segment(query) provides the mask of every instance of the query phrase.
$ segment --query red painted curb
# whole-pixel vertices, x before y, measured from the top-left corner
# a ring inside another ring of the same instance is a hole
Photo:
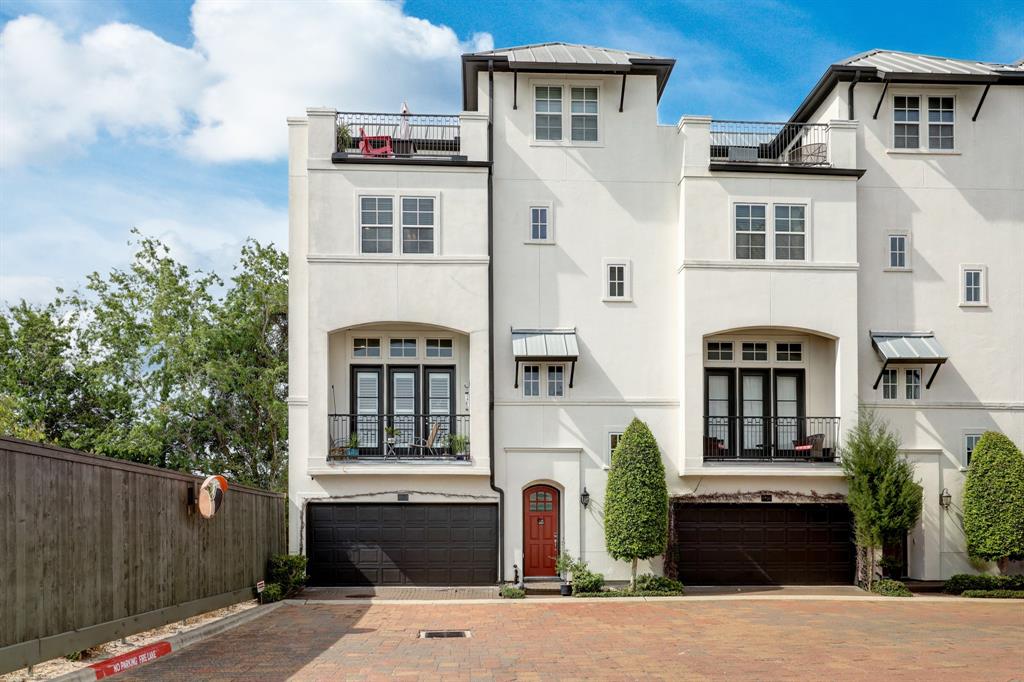
[[[161,641],[89,666],[95,672],[97,681],[152,661],[171,652],[172,648],[171,643],[167,641]]]

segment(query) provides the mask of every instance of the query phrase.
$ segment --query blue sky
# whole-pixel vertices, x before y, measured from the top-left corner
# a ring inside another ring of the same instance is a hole
[[[991,61],[1011,61],[1024,57],[1024,2],[978,3],[904,2],[810,3],[755,0],[748,2],[488,2],[408,0],[403,4],[374,2],[315,3],[96,0],[69,2],[1,0],[0,17],[0,300],[48,300],[57,286],[74,287],[90,272],[127,264],[131,227],[164,239],[185,262],[227,275],[246,236],[286,247],[287,190],[284,117],[322,104],[350,110],[394,110],[406,99],[414,111],[456,111],[459,105],[459,53],[475,49],[558,40],[630,49],[678,59],[662,103],[659,119],[672,123],[685,113],[736,119],[785,120],[832,61],[875,47]]]

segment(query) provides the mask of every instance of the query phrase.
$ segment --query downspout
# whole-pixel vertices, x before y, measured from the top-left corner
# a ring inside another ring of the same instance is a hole
[[[493,197],[493,127],[494,95],[493,60],[488,60],[488,76],[489,100],[487,134],[488,138],[487,218],[488,272],[488,283],[489,387],[489,482],[491,490],[498,492],[499,502],[498,517],[499,569],[498,574],[499,582],[504,582],[504,490],[496,485],[495,480],[495,347],[494,320],[494,281],[493,262],[494,258]]]
[[[855,120],[854,112],[854,89],[859,79],[860,71],[856,71],[853,78],[850,83],[848,90],[848,120],[852,121]]]

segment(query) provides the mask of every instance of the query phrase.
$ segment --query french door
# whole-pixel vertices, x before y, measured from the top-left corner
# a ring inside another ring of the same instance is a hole
[[[774,370],[774,400],[776,456],[792,457],[796,455],[795,444],[805,436],[804,420],[800,418],[804,416],[804,370]]]
[[[706,404],[705,409],[706,422],[705,445],[705,456],[715,458],[725,455],[730,452],[734,441],[733,415],[735,414],[735,371],[731,369],[709,369],[706,374],[705,383]]]
[[[768,424],[770,415],[769,370],[741,369],[739,373],[740,404],[740,445],[744,457],[754,459],[768,458],[770,452],[770,444],[768,438]]]
[[[424,399],[424,412],[426,416],[427,428],[433,430],[434,424],[438,425],[435,446],[447,447],[449,435],[454,431],[454,405],[455,401],[454,386],[454,367],[439,367],[425,366],[424,371],[425,394]]]
[[[418,377],[419,367],[388,366],[389,380],[390,420],[389,427],[392,431],[388,436],[394,438],[394,448],[399,449],[408,449],[420,435],[417,417],[418,393],[419,386]]]
[[[804,398],[804,369],[709,368],[705,370],[705,415],[704,454],[706,459],[751,459],[756,460],[796,455],[794,443],[806,437]]]
[[[355,416],[354,430],[358,437],[360,448],[371,449],[378,449],[382,441],[380,416],[383,412],[383,372],[381,367],[367,367],[353,366],[352,371],[352,390],[351,394],[352,412]]]

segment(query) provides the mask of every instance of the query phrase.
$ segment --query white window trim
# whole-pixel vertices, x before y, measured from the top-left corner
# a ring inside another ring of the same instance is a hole
[[[568,394],[569,372],[565,363],[547,363],[543,365],[542,374],[543,372],[543,388],[542,397],[548,400],[562,400],[566,398]],[[562,391],[561,395],[549,395],[549,375],[551,368],[560,367],[562,371]]]
[[[771,214],[770,221],[771,229],[772,251],[771,255],[773,261],[783,263],[803,263],[808,262],[808,248],[809,234],[808,205],[803,203],[775,202],[771,205]],[[802,259],[782,259],[778,258],[776,248],[776,239],[777,235],[775,222],[776,218],[776,206],[796,207],[800,207],[804,208],[803,229],[802,233],[788,232],[783,234],[790,235],[801,234],[804,239]]]
[[[375,334],[369,334],[355,333],[348,338],[347,347],[348,356],[353,363],[365,363],[369,361],[379,361],[386,356],[386,341],[385,337]],[[379,343],[377,355],[356,356],[355,351],[355,344],[357,339],[370,340],[377,340]]]
[[[908,230],[888,230],[886,234],[884,242],[884,264],[883,271],[888,272],[913,272],[912,261],[912,243],[911,232]],[[894,236],[901,236],[905,238],[905,267],[895,267],[891,266],[890,255],[890,238]]]
[[[436,257],[442,255],[442,192],[435,189],[405,189],[397,192],[394,188],[386,189],[374,189],[368,188],[355,191],[354,212],[354,256],[370,259],[386,258],[391,259],[419,259]],[[434,253],[404,253],[402,231],[401,201],[403,197],[434,198]],[[393,198],[392,252],[362,253],[361,229],[361,198]]]
[[[926,380],[925,368],[917,366],[900,366],[897,378],[897,393],[898,399],[905,403],[909,403],[913,404],[923,400]],[[907,392],[908,383],[907,378],[908,373],[914,370],[918,371],[920,380],[918,386],[918,398],[907,398]]]
[[[988,293],[989,289],[987,267],[983,264],[961,264],[959,268],[958,287],[959,307],[971,307],[975,308],[988,307]],[[980,301],[974,301],[968,302],[966,299],[966,294],[965,275],[967,271],[981,271],[980,280],[981,292]]]
[[[520,386],[519,392],[522,399],[529,401],[560,401],[566,399],[569,394],[570,369],[566,363],[558,362],[527,362],[521,362],[517,371],[521,373],[518,378]],[[561,367],[563,374],[563,390],[561,396],[548,396],[548,367]],[[533,396],[525,394],[525,370],[526,366],[537,366],[540,372],[539,381],[539,395]]]
[[[528,201],[526,220],[526,235],[525,244],[540,245],[551,245],[555,244],[554,231],[554,223],[553,202],[549,201]],[[532,239],[532,208],[543,208],[547,209],[548,222],[546,239]]]
[[[628,258],[604,258],[602,261],[602,301],[611,303],[626,302],[632,302],[633,298],[632,283],[632,275],[631,260]],[[619,297],[614,297],[609,295],[609,268],[612,266],[624,266],[624,279],[623,296]]]
[[[987,431],[992,429],[978,428],[966,428],[961,431],[961,450],[960,454],[961,470],[967,470],[968,466],[967,443],[967,438],[970,436],[981,436]]]
[[[521,372],[520,387],[520,395],[525,400],[542,400],[545,396],[546,390],[546,372],[545,365],[542,363],[523,362],[517,371]],[[526,394],[526,367],[538,367],[538,372],[537,395],[530,395]]]
[[[887,105],[890,121],[886,153],[896,155],[903,154],[918,155],[922,154],[931,155],[961,155],[960,146],[961,133],[958,90],[947,90],[938,88],[918,91],[895,89],[889,97]],[[929,97],[954,97],[954,120],[953,125],[954,145],[953,149],[931,149],[928,145],[928,104],[927,99]],[[896,96],[905,97],[919,97],[919,121],[918,148],[895,148],[895,100]]]
[[[786,366],[796,366],[803,363],[807,352],[807,345],[801,340],[784,340],[773,342],[771,350],[775,351],[771,362]],[[780,360],[778,356],[780,344],[795,345],[800,345],[800,360]]]
[[[704,368],[766,368],[793,369],[809,367],[809,360],[811,337],[807,336],[759,335],[730,335],[712,335],[703,339],[702,350],[702,360]],[[733,344],[733,360],[708,360],[708,346],[709,342],[725,342]],[[777,361],[777,343],[797,343],[802,344],[801,361]],[[743,360],[742,343],[767,343],[767,360]]]
[[[892,398],[885,398],[885,385],[884,376],[880,377],[877,390],[878,400],[885,403],[895,403],[901,400],[901,371],[899,367],[887,367],[884,372],[893,372],[895,376],[895,381],[894,386],[896,395]]]
[[[814,231],[813,214],[813,200],[809,197],[751,196],[730,197],[728,214],[729,258],[736,263],[768,263],[779,266],[793,265],[798,266],[814,263],[813,235]],[[776,205],[797,206],[804,206],[804,260],[775,259],[775,228],[774,209]],[[766,206],[765,227],[765,259],[739,259],[737,255],[736,234],[736,205],[758,204]]]
[[[421,356],[425,356],[424,339],[413,334],[408,335],[404,335],[398,333],[386,337],[386,355],[382,350],[382,356],[386,356],[388,359],[401,360],[419,360]],[[413,340],[415,343],[415,354],[411,356],[405,355],[392,355],[391,341]]]
[[[619,426],[605,426],[604,455],[602,468],[606,470],[610,469],[612,456],[611,439],[613,435],[617,435],[621,438],[625,431],[625,427]]]
[[[454,338],[450,336],[434,335],[422,336],[423,359],[426,361],[445,361],[452,362],[455,360],[457,352],[457,345]],[[449,341],[451,345],[451,350],[452,354],[449,356],[429,356],[427,350],[427,345],[428,341]]]
[[[707,363],[734,363],[737,359],[737,348],[736,343],[733,339],[716,337],[705,338],[703,350],[703,360]],[[709,343],[726,343],[731,344],[732,354],[732,359],[709,359]]]
[[[606,107],[603,96],[605,89],[600,81],[571,79],[567,80],[557,79],[530,79],[528,91],[531,99],[529,108],[530,122],[530,146],[580,147],[605,147],[605,137],[603,133]],[[571,139],[571,87],[594,87],[598,88],[597,141],[575,141]],[[562,88],[562,140],[538,140],[536,136],[536,87],[554,86]]]

